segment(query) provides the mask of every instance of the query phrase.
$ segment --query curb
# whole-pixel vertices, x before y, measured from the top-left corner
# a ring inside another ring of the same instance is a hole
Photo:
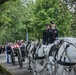
[[[10,71],[0,64],[0,73],[4,75],[13,75]]]

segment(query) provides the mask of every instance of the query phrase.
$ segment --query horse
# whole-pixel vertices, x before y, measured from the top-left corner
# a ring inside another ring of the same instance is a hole
[[[49,69],[49,74],[52,75],[55,73],[56,73],[57,69],[57,66],[56,68],[57,64],[55,63],[57,52],[58,54],[58,50],[60,46],[60,44],[62,41],[57,40],[57,41],[51,44],[47,45],[47,47],[45,49],[46,60],[47,66],[48,71]]]
[[[63,74],[62,75],[64,74],[64,70],[68,69],[67,68],[67,66],[69,71],[68,75],[73,68],[74,74],[75,75],[76,75],[76,46],[74,44],[69,41],[65,41],[65,38],[64,40],[60,48],[59,48],[57,60],[59,67],[59,75]],[[72,40],[72,42],[73,42],[73,41]]]
[[[33,43],[30,48],[29,53],[30,58],[31,62],[31,66],[33,70],[33,74],[36,75],[40,75],[41,72],[45,69],[46,63],[45,59],[46,55],[45,56],[46,52],[45,54],[45,48],[48,46],[41,44],[43,43],[37,43],[39,44]]]
[[[58,67],[57,65],[58,69],[56,67],[56,71],[55,75],[58,75],[56,74],[61,75],[65,75],[65,72],[63,71],[67,71],[67,68],[69,73],[68,74],[71,72],[72,69],[74,71],[74,75],[76,75],[76,46],[72,43],[70,43],[74,41],[71,41],[71,42],[64,39],[60,40],[59,40],[54,42],[55,48],[55,50],[52,51],[51,54],[54,53],[54,55],[49,55],[50,51],[47,53],[47,50],[51,50],[50,49],[48,46],[46,49],[47,56],[48,62],[49,67],[50,75],[52,75],[52,67],[51,69],[52,65],[56,65],[57,63]],[[56,46],[59,46],[57,48],[59,49],[56,49]],[[56,64],[55,62],[56,60]],[[51,48],[52,48],[52,47],[51,46]],[[50,63],[52,64],[49,64]]]

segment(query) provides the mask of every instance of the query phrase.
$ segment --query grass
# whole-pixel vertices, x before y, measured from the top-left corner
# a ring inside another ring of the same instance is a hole
[[[0,64],[0,73],[4,75],[13,75],[10,71]]]

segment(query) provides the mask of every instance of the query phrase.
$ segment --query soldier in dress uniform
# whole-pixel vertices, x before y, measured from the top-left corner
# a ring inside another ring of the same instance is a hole
[[[50,40],[50,44],[54,42],[58,37],[58,31],[56,27],[55,26],[55,21],[52,21],[50,22],[51,26],[49,33]]]
[[[43,44],[47,44],[45,45],[49,44],[50,39],[49,36],[50,25],[48,24],[46,24],[46,28],[43,32]]]

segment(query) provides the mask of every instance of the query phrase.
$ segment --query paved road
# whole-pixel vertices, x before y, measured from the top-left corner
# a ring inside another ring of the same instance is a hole
[[[17,61],[16,60],[16,65],[12,65],[12,63],[10,64],[6,63],[6,55],[4,54],[0,54],[0,63],[5,67],[11,72],[15,75],[31,75],[33,74],[29,72],[27,68],[28,68],[28,66],[25,62],[23,63],[24,65],[22,69],[20,67]]]
[[[6,62],[6,55],[4,54],[0,54],[0,63],[2,63]]]

